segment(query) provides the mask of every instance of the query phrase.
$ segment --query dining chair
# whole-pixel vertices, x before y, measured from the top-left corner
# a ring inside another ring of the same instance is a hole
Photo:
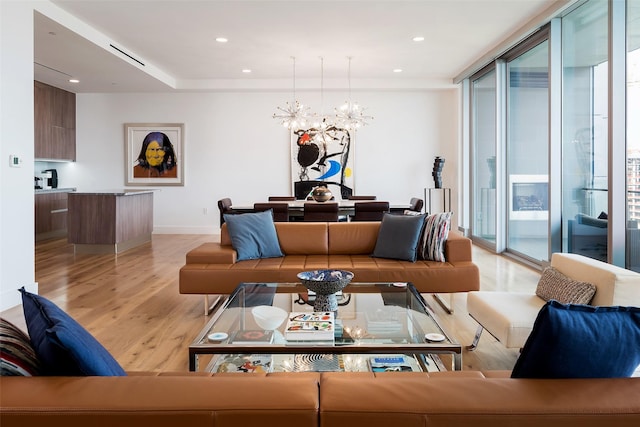
[[[254,203],[254,211],[257,212],[268,211],[266,210],[272,209],[274,222],[289,222],[289,207],[287,203],[279,203],[275,202],[271,203],[265,202],[259,203]]]
[[[377,198],[377,196],[358,195],[350,195],[348,198],[348,200],[376,200]]]
[[[304,212],[303,221],[319,221],[338,222],[338,211],[339,211],[337,202],[325,202],[321,203],[304,203]]]
[[[414,197],[410,199],[410,206],[408,210],[417,212],[421,212],[423,208],[424,204],[424,200],[419,198]]]
[[[225,198],[218,200],[218,206],[220,213],[220,226],[225,223],[224,218],[224,214],[235,214],[236,212],[231,208],[232,204],[232,202],[230,198]]]
[[[294,201],[296,200],[295,196],[269,196],[268,199],[268,201]]]
[[[352,217],[352,221],[381,221],[385,213],[389,212],[389,202],[383,201],[366,201],[364,202],[356,202],[354,205],[354,216]]]

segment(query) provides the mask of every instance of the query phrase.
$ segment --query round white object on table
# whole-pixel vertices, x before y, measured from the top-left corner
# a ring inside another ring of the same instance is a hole
[[[220,341],[224,340],[228,338],[228,334],[224,332],[216,332],[208,335],[207,338],[211,341]]]
[[[429,341],[436,342],[444,341],[445,340],[445,336],[441,334],[435,333],[429,333],[425,334],[425,339]]]

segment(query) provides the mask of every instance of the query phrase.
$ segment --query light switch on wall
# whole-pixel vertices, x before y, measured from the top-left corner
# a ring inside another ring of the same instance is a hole
[[[21,167],[23,162],[22,158],[17,155],[10,155],[10,166],[13,167]]]

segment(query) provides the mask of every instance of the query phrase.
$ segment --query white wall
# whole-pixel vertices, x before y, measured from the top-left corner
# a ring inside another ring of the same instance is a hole
[[[19,304],[21,295],[15,290],[24,285],[32,292],[37,292],[37,286],[34,281],[34,195],[32,184],[34,164],[33,125],[33,14],[30,2],[0,1],[0,184],[1,188],[0,205],[0,310]],[[20,168],[9,167],[9,155],[17,155],[24,160]]]
[[[63,187],[77,187],[79,191],[110,190],[125,188],[124,149],[124,123],[185,123],[185,154],[186,170],[184,187],[159,187],[154,197],[154,233],[216,233],[219,228],[217,200],[229,196],[235,204],[251,204],[255,201],[263,201],[271,194],[291,194],[291,169],[289,132],[271,117],[275,109],[290,99],[290,92],[238,92],[153,94],[77,94],[77,162],[59,175]],[[457,104],[459,97],[456,89],[412,92],[359,92],[351,98],[363,105],[374,118],[370,125],[358,130],[354,144],[355,194],[376,194],[379,199],[407,203],[412,196],[423,196],[424,187],[433,186],[431,172],[434,157],[438,155],[447,159],[444,170],[444,186],[456,186],[457,166]],[[324,95],[326,113],[343,102],[345,94],[336,92]],[[320,108],[319,93],[298,92],[298,98],[310,105]]]

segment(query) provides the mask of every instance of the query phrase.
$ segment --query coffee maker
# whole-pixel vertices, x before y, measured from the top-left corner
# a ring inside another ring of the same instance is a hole
[[[54,189],[58,187],[58,177],[56,169],[48,169],[43,171],[41,176],[42,180],[42,184],[41,185],[43,189]]]

